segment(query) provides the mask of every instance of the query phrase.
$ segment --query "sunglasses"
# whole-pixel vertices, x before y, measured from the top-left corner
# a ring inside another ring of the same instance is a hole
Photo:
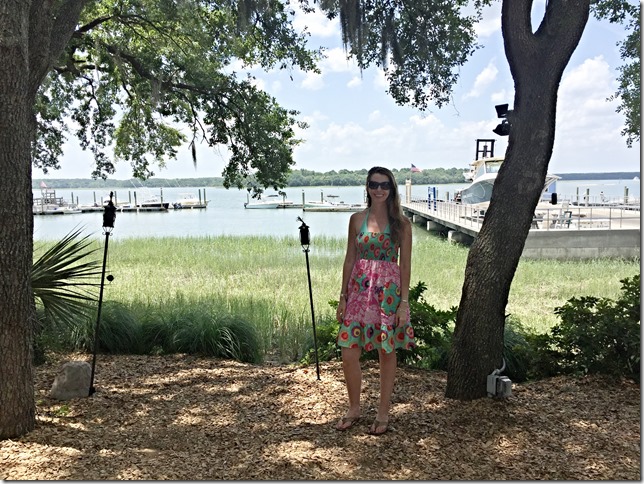
[[[384,190],[389,190],[393,187],[392,186],[391,182],[387,181],[383,182],[369,181],[368,184],[368,188],[374,190],[380,188]]]

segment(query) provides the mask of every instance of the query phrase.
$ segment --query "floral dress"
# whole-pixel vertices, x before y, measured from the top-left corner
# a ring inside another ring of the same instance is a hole
[[[401,299],[400,284],[400,268],[398,264],[399,246],[392,242],[389,232],[389,224],[383,233],[366,231],[369,212],[367,212],[360,231],[356,238],[358,257],[352,271],[348,287],[346,307],[337,340],[339,346],[351,348],[360,347],[367,351],[377,349],[389,353],[399,348],[408,349],[415,346],[413,329],[409,321],[409,309],[405,325],[396,327],[395,314]]]

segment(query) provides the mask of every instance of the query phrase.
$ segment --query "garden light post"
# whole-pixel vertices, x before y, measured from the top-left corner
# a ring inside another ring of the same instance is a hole
[[[301,222],[301,226],[299,227],[300,233],[300,242],[305,253],[307,272],[310,301],[312,320],[314,345],[317,376],[317,380],[320,380],[320,373],[318,357],[318,352],[316,332],[312,291],[309,260],[308,253],[309,253],[310,239],[309,228],[305,223],[301,217],[297,217],[297,221]]]
[[[95,394],[95,389],[93,385],[95,370],[96,359],[98,343],[99,323],[100,323],[103,293],[107,259],[109,238],[113,229],[116,216],[116,208],[112,200],[113,192],[110,192],[110,198],[104,210],[103,217],[103,232],[105,235],[105,242],[102,268],[100,289],[98,302],[97,317],[95,328],[93,351],[93,357],[91,371],[90,384],[88,396]]]

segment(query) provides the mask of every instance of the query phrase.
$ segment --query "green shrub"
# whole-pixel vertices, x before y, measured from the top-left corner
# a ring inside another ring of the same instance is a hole
[[[424,368],[446,370],[447,362],[457,308],[453,307],[446,311],[436,309],[425,300],[423,293],[427,288],[426,284],[421,281],[409,290],[410,321],[414,331],[416,346],[410,350],[398,350],[398,358],[400,362]]]
[[[533,362],[533,348],[530,342],[530,333],[528,329],[512,316],[506,318],[504,330],[504,347],[503,354],[507,368],[501,373],[507,376],[513,381],[518,382],[525,381],[531,377],[531,366]]]
[[[316,322],[316,335],[318,351],[318,361],[329,361],[337,359],[341,357],[341,352],[336,340],[340,328],[340,324],[335,318]],[[313,337],[311,332],[311,336],[307,339],[306,346],[306,350],[303,357],[300,361],[305,364],[310,364],[315,362],[315,350]],[[329,304],[333,305],[337,308],[337,301],[330,301]]]
[[[589,296],[569,299],[567,303],[554,309],[561,321],[551,329],[550,336],[540,339],[538,351],[541,356],[541,368],[545,367],[548,373],[599,373],[632,378],[639,381],[640,372],[640,274],[622,280],[622,294],[617,301]],[[547,364],[543,364],[544,354],[555,367],[549,369]]]

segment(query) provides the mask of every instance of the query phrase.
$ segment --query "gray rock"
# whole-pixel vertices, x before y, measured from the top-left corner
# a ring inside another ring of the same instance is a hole
[[[52,385],[50,392],[50,397],[60,400],[67,400],[75,398],[88,397],[91,375],[91,366],[88,362],[82,361],[70,361],[63,364]]]

